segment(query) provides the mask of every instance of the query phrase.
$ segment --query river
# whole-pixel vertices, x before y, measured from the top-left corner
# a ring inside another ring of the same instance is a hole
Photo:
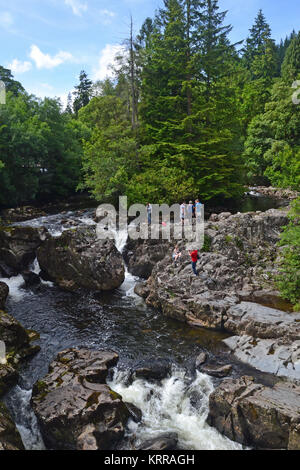
[[[158,312],[147,306],[143,300],[134,294],[134,286],[137,280],[127,271],[124,284],[113,293],[96,294],[88,292],[70,293],[63,291],[50,282],[42,281],[41,285],[33,288],[25,288],[22,276],[0,280],[9,284],[10,292],[6,310],[15,317],[26,328],[36,330],[40,335],[39,344],[42,351],[21,366],[19,382],[4,399],[17,425],[26,449],[31,450],[43,449],[44,445],[35,416],[31,409],[30,401],[33,384],[47,373],[49,365],[59,351],[72,347],[85,347],[93,349],[112,349],[119,353],[120,361],[109,382],[112,389],[121,394],[124,400],[137,406],[144,412],[141,424],[129,423],[126,437],[136,436],[138,442],[165,432],[176,432],[179,437],[179,446],[184,449],[241,449],[240,445],[227,439],[206,424],[209,396],[214,388],[213,379],[205,374],[193,371],[191,366],[199,353],[204,351],[214,355],[222,354],[223,347],[221,341],[225,335],[192,328],[173,320],[165,318]],[[80,225],[93,225],[93,210],[71,211],[47,216],[17,225],[45,226],[53,236],[59,236],[64,230]],[[158,385],[137,378],[131,385],[127,380],[129,370],[142,361],[150,362],[155,361],[170,361],[173,365],[172,374]],[[116,237],[116,245],[121,253],[126,243],[126,235],[120,232]],[[38,273],[39,267],[36,259],[31,269]]]

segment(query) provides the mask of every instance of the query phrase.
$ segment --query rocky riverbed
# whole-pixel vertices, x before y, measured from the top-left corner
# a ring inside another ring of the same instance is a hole
[[[259,212],[212,214],[205,227],[205,245],[198,262],[199,278],[193,275],[184,242],[179,243],[183,253],[179,264],[174,266],[171,256],[175,241],[127,241],[125,236],[116,233],[116,242],[97,242],[92,211],[69,212],[27,221],[16,227],[6,226],[0,230],[0,267],[3,278],[0,284],[0,338],[7,343],[7,364],[0,365],[0,391],[9,410],[2,408],[0,423],[0,449],[22,448],[19,431],[26,448],[104,449],[109,448],[132,449],[230,449],[242,447],[300,449],[300,315],[282,302],[273,285],[280,261],[280,250],[277,246],[281,228],[287,221],[287,208]],[[120,252],[124,253],[125,265]]]

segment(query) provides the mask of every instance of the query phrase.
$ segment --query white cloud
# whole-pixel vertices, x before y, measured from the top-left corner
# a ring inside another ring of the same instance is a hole
[[[87,11],[88,7],[86,3],[83,3],[79,0],[65,0],[65,3],[66,5],[71,7],[74,14],[74,15],[81,16],[83,12]]]
[[[110,66],[116,64],[115,59],[116,55],[124,52],[124,46],[118,45],[107,44],[101,53],[97,67],[94,68],[93,73],[93,80],[103,80],[108,77],[113,77],[113,72]]]
[[[101,10],[100,9],[100,14],[104,16],[106,16],[111,18],[115,17],[115,13],[112,11],[105,9]]]
[[[14,23],[14,20],[12,16],[9,12],[0,12],[0,28],[2,28],[6,30],[10,30]]]
[[[29,56],[35,63],[38,69],[43,69],[41,68],[50,69],[56,67],[67,61],[72,60],[73,56],[67,52],[61,51],[53,57],[48,54],[44,54],[36,45],[32,45],[31,50]]]
[[[11,64],[8,65],[8,69],[9,69],[15,74],[21,74],[29,71],[32,67],[32,63],[28,61],[19,61],[18,59],[14,59]]]

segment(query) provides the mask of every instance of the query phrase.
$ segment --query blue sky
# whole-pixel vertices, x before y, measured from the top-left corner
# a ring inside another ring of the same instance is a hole
[[[13,70],[15,78],[21,81],[26,90],[39,96],[60,96],[65,103],[67,95],[77,82],[80,70],[85,69],[93,80],[104,78],[109,72],[108,66],[119,46],[128,35],[130,15],[133,16],[136,33],[147,16],[152,16],[157,8],[163,4],[161,0],[11,0],[0,0],[0,64]],[[229,10],[226,21],[234,26],[231,36],[234,42],[245,38],[259,9],[262,8],[272,29],[274,39],[278,41],[293,30],[300,30],[300,0],[219,0],[220,8]]]

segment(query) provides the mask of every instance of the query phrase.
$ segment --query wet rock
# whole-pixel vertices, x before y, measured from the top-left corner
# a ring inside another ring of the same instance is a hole
[[[124,282],[125,276],[125,270],[122,256],[115,247],[114,241],[110,240],[97,240],[95,228],[81,228],[65,231],[59,238],[49,237],[38,250],[37,255],[40,266],[42,270],[50,280],[54,281],[61,287],[67,290],[73,291],[82,288],[99,291],[109,291],[117,288]]]
[[[286,199],[293,200],[299,197],[299,192],[288,189],[277,188],[273,187],[257,186],[256,187],[250,188],[249,189],[254,191],[262,195],[269,197],[274,197],[280,199]]]
[[[196,359],[195,365],[197,369],[198,368],[204,364],[206,362],[207,358],[207,354],[203,352],[204,353],[200,353]]]
[[[33,388],[32,405],[38,419],[46,446],[51,449],[86,449],[109,450],[123,438],[125,426],[129,417],[129,411],[119,395],[111,390],[105,383],[109,368],[114,366],[118,360],[118,355],[113,352],[69,349],[61,352],[50,366],[49,372],[44,379],[36,383]]]
[[[229,438],[242,444],[256,448],[267,449],[279,449],[300,450],[300,387],[288,382],[279,382],[271,388],[260,384],[255,384],[252,377],[242,377],[238,379],[227,379],[210,395],[208,424],[215,427],[223,434]]]
[[[145,299],[149,296],[150,291],[148,286],[147,283],[136,283],[134,288],[134,292],[139,296]]]
[[[148,450],[146,451],[153,450],[158,451],[175,450],[177,449],[178,441],[178,435],[175,433],[164,433],[166,434],[162,434],[156,438],[150,439],[142,443],[137,449],[138,450]]]
[[[17,371],[12,365],[4,364],[0,364],[0,397],[4,396],[6,392],[16,384],[18,380],[19,376]]]
[[[165,258],[167,252],[171,250],[172,245],[166,240],[132,240],[130,238],[124,250],[123,255],[128,267],[129,272],[134,275],[145,279],[149,278],[154,268],[158,262]]]
[[[17,271],[8,266],[2,261],[0,259],[0,275],[5,278],[10,278],[17,274]]]
[[[4,282],[0,282],[0,310],[4,309],[5,307],[6,300],[8,296],[9,292],[9,287]]]
[[[171,364],[166,360],[162,359],[160,360],[156,360],[149,363],[145,362],[138,364],[134,370],[134,374],[136,378],[142,378],[146,380],[162,380],[170,374],[171,370]]]
[[[3,218],[11,223],[15,223],[33,219],[45,216],[47,215],[43,210],[30,206],[23,206],[23,207],[7,209],[2,211],[1,215]]]
[[[0,451],[10,451],[25,450],[19,433],[7,409],[4,404],[0,402]]]
[[[138,423],[142,421],[142,411],[137,407],[131,403],[127,403],[127,401],[125,404],[130,414],[130,418],[135,422]]]
[[[46,238],[47,230],[42,227],[38,228],[23,226],[18,226],[14,227],[10,226],[11,227],[4,227],[0,228],[0,261],[12,269],[15,275],[16,274],[27,268],[30,263],[33,262],[36,256],[36,250]]]
[[[273,374],[279,377],[287,377],[291,380],[300,381],[300,339],[292,341],[285,337],[278,339],[262,339],[244,335],[242,336],[233,336],[223,341],[230,349],[237,359],[261,371]]]
[[[30,271],[23,271],[22,274],[22,276],[26,285],[26,286],[30,287],[38,285],[41,283],[40,277],[35,273]]]
[[[1,310],[0,311],[0,337],[1,341],[4,341],[6,348],[6,356],[7,364],[0,364],[0,396],[2,395],[17,382],[18,378],[17,368],[20,362],[25,359],[30,357],[40,350],[39,346],[31,345],[31,339],[27,331],[12,317]]]
[[[200,371],[208,375],[219,378],[227,377],[232,371],[232,367],[231,365],[227,365],[219,367],[210,365],[205,365],[201,367],[200,366]]]

